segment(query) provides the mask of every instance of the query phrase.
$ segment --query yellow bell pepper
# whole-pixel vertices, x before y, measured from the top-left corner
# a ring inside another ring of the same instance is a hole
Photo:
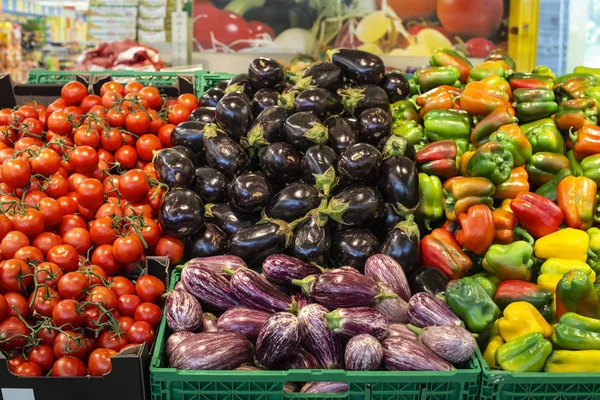
[[[555,258],[559,258],[571,260],[577,260],[585,262],[587,258],[587,254],[589,246],[589,235],[584,231],[572,228],[566,228],[540,238],[536,241],[534,249],[536,257],[544,259]]]
[[[498,367],[496,363],[495,356],[496,350],[505,343],[504,339],[500,335],[496,336],[493,336],[490,340],[483,354],[484,359],[488,364],[489,368],[496,368]]]
[[[546,361],[544,368],[544,371],[551,372],[600,372],[600,350],[554,350]]]
[[[498,326],[501,337],[507,342],[514,340],[528,333],[537,332],[541,333],[545,338],[549,338],[552,334],[553,330],[549,323],[543,317],[537,309],[530,303],[522,301],[512,303],[507,306],[503,313],[504,316],[498,320]]]
[[[571,270],[577,268],[583,270],[589,277],[591,282],[594,283],[596,278],[596,274],[592,268],[586,263],[581,261],[557,258],[550,258],[541,265],[540,273],[537,279],[537,284],[542,287],[555,291],[558,283],[563,276]]]

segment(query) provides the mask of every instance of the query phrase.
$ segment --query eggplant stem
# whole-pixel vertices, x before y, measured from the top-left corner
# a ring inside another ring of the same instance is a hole
[[[423,330],[423,328],[420,328],[416,326],[409,323],[405,325],[409,330],[417,334],[418,336]]]

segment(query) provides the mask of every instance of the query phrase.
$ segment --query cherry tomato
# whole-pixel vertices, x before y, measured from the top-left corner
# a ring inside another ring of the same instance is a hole
[[[122,135],[122,139],[123,145],[127,145],[130,146],[135,147],[136,138],[130,134],[123,131],[121,137]]]
[[[157,111],[150,109],[149,108],[148,112],[150,116],[150,120],[151,122],[149,128],[149,133],[156,135],[160,128],[165,125],[165,121],[160,117]]]
[[[104,203],[97,211],[95,217],[97,219],[99,219],[103,217],[118,217],[123,215],[121,208],[116,204],[110,203]],[[116,197],[111,197],[114,198]]]
[[[150,275],[142,275],[136,282],[135,287],[136,295],[138,295],[143,302],[158,303],[165,291],[165,286],[163,282],[158,278],[154,276]]]
[[[129,337],[125,330],[117,333],[112,330],[106,330],[99,335],[98,342],[98,346],[102,348],[117,351],[121,350],[121,348],[129,343]]]
[[[31,169],[33,173],[42,175],[46,177],[50,176],[56,173],[60,168],[61,164],[61,160],[59,155],[53,150],[49,148],[44,148],[40,150],[39,154],[31,159]]]
[[[128,201],[137,203],[143,201],[146,197],[150,188],[148,182],[146,175],[142,170],[136,169],[131,169],[121,176],[119,183],[119,190],[122,196]]]
[[[70,229],[64,233],[62,238],[64,243],[68,244],[76,248],[79,255],[85,256],[91,247],[92,245],[90,235],[86,229],[77,227]]]
[[[70,154],[69,162],[76,172],[84,174],[94,171],[96,168],[99,160],[97,152],[92,147],[88,146],[79,146],[74,149]]]
[[[40,340],[40,344],[44,344],[53,347],[54,343],[55,340],[58,335],[58,331],[54,329],[48,328],[44,328],[39,331],[38,330],[37,336]]]
[[[103,286],[96,286],[91,288],[86,300],[93,303],[103,304],[106,309],[111,310],[116,309],[117,305],[117,298],[115,294],[108,288]]]
[[[0,214],[0,237],[2,237],[6,236],[9,232],[13,230],[13,225],[11,219],[10,219],[5,215],[7,214]]]
[[[149,108],[155,110],[160,110],[163,104],[163,100],[158,90],[154,87],[145,87],[139,90],[139,95],[147,100]]]
[[[117,351],[109,349],[104,348],[100,348],[93,351],[90,356],[88,362],[88,368],[91,376],[102,376],[109,373],[112,368],[112,366],[110,358],[118,353]]]
[[[69,356],[59,358],[54,364],[52,368],[52,377],[64,377],[87,376],[87,370],[85,364],[79,359],[75,357]]]
[[[105,150],[112,151],[116,151],[123,143],[121,132],[117,129],[111,128],[101,134],[100,138],[100,142],[102,146]],[[112,123],[111,126],[115,126]]]
[[[31,274],[32,272],[28,264],[20,260],[14,259],[10,259],[0,263],[0,288],[1,288],[8,292],[23,292],[31,284],[32,278]]]
[[[101,86],[100,92],[100,96],[104,96],[104,94],[110,91],[119,92],[122,96],[124,93],[123,86],[118,82],[114,81],[110,81],[105,83]]]
[[[1,293],[0,295],[0,322],[4,320],[8,315],[9,309],[8,303],[5,298]]]
[[[139,93],[144,87],[142,83],[136,81],[132,81],[132,82],[127,83],[124,88],[124,94],[126,95],[130,93]]]
[[[76,81],[72,81],[64,85],[61,90],[61,96],[64,100],[67,106],[78,106],[88,94],[86,87],[80,82]]]
[[[125,169],[132,169],[135,167],[138,160],[137,155],[135,148],[129,145],[123,145],[116,151],[115,156],[115,160],[121,164]]]
[[[144,321],[151,325],[155,329],[160,323],[162,314],[160,307],[153,303],[145,302],[139,305],[135,311],[134,316],[134,321]]]
[[[69,272],[59,279],[58,284],[58,291],[61,297],[65,299],[74,299],[80,301],[85,297],[85,292],[88,287],[89,280],[85,275],[79,272]]]
[[[35,280],[38,284],[42,285],[46,285],[51,288],[55,289],[63,275],[63,271],[57,264],[50,262],[41,262],[35,266]]]
[[[33,207],[38,207],[40,203],[41,199],[42,199],[48,196],[43,192],[39,190],[33,188],[34,184],[34,182],[32,182],[32,186],[28,189],[31,189],[26,193],[24,203]]]
[[[136,310],[142,303],[141,299],[137,295],[129,294],[125,294],[118,297],[117,302],[117,310],[120,315],[131,317],[134,317]]]
[[[38,248],[31,246],[25,246],[20,249],[14,254],[13,259],[17,259],[29,264],[32,261],[39,262],[43,262],[44,258],[42,252]]]
[[[85,355],[87,343],[85,338],[82,333],[71,330],[65,330],[64,332],[60,333],[55,340],[53,348],[54,349],[55,357],[58,358],[65,356],[69,356],[76,357],[80,359],[83,359]]]
[[[151,207],[155,214],[158,214],[161,205],[166,194],[165,189],[156,185],[155,187],[150,188],[146,199],[146,203]]]
[[[28,137],[30,136],[34,138],[39,138],[42,134],[44,129],[43,125],[39,120],[32,118],[26,118],[21,125],[22,132],[21,133],[23,137]]]
[[[102,99],[100,96],[91,94],[93,95],[88,95],[82,99],[80,106],[84,113],[89,113],[91,109],[95,106],[100,105],[101,107],[102,103]]]
[[[88,178],[79,183],[76,189],[77,197],[77,202],[82,206],[86,208],[90,208],[95,209],[99,208],[104,202],[104,194],[103,185],[98,179]]]
[[[105,244],[97,247],[92,254],[91,260],[93,264],[100,266],[109,275],[113,275],[117,274],[121,272],[123,268],[123,264],[116,260],[113,253],[113,246],[109,244]]]
[[[150,218],[144,217],[143,224],[138,220],[133,223],[138,227],[139,232],[146,242],[148,247],[151,248],[155,246],[158,242],[161,236],[161,228],[159,224]],[[130,233],[133,234],[134,232],[133,225],[130,229]]]
[[[112,244],[116,239],[118,234],[113,225],[113,217],[105,216],[107,217],[102,217],[90,222],[89,227],[90,237],[92,241],[95,245]]]
[[[134,234],[126,235],[127,236],[117,238],[113,245],[113,253],[116,260],[122,263],[130,263],[134,262],[138,260],[143,256],[144,248],[142,242],[138,236]]]
[[[175,127],[176,126],[170,123],[162,126],[159,130],[157,135],[160,141],[163,148],[170,147],[172,146],[171,141],[171,136],[172,132]]]
[[[54,308],[60,301],[59,293],[53,289],[46,287],[38,287],[36,291],[30,295],[29,300],[30,304],[33,303],[32,309],[34,315],[38,314],[45,317],[51,317]]]
[[[28,327],[18,318],[14,317],[9,317],[0,323],[0,337],[2,337],[2,341],[0,341],[0,349],[9,352],[15,350],[19,350],[24,347],[27,342]],[[138,328],[138,338],[141,337],[142,330]]]
[[[122,332],[127,332],[133,323],[135,322],[133,318],[121,315],[117,317],[117,321],[119,324],[119,330]]]
[[[178,238],[171,236],[167,235],[160,238],[154,250],[154,255],[159,256],[164,256],[169,257],[170,261],[173,265],[177,265],[184,255],[184,246],[182,241]]]
[[[38,377],[42,376],[42,369],[36,363],[32,362],[26,361],[16,367],[13,373],[20,376],[31,377]]]
[[[5,125],[9,125],[10,121],[10,114],[11,116],[13,110],[10,108],[5,108],[0,110],[0,125],[7,126]]]
[[[125,128],[127,113],[122,109],[114,108],[107,111],[106,117],[109,123],[112,128]]]
[[[150,124],[150,120],[149,116],[146,112],[142,111],[138,111],[128,115],[126,118],[126,129],[131,132],[138,135],[142,135],[149,131]]]
[[[198,100],[195,95],[187,93],[179,96],[177,100],[177,104],[180,104],[186,107],[190,112],[190,113],[194,110],[199,107],[199,103]]]
[[[31,168],[29,163],[22,159],[11,159],[5,161],[0,168],[0,174],[2,181],[12,188],[14,189],[19,188],[23,188],[29,184],[31,175]]]
[[[81,126],[75,130],[74,134],[73,139],[74,144],[78,146],[84,145],[89,146],[93,148],[97,148],[100,143],[100,134],[94,129],[89,129],[85,126]]]
[[[58,198],[57,197],[57,202],[58,202],[61,208],[63,216],[66,215],[75,213],[77,210],[77,203],[71,198],[66,195]]]
[[[177,125],[188,120],[192,110],[190,110],[185,106],[181,104],[175,104],[171,109],[168,115],[168,120],[169,124]]]
[[[36,364],[41,370],[42,374],[46,374],[52,367],[55,361],[55,357],[54,353],[53,348],[45,344],[41,344],[36,346],[27,353],[27,359],[31,362]]]
[[[16,252],[21,248],[30,244],[29,240],[25,234],[21,232],[17,231],[10,231],[0,242],[0,252],[4,258],[12,258]]]
[[[86,228],[87,226],[85,221],[80,215],[72,214],[68,214],[62,216],[60,224],[58,227],[58,233],[63,236],[67,231],[73,228]]]
[[[83,307],[76,301],[72,299],[66,299],[60,301],[54,308],[52,311],[52,321],[56,327],[68,326],[72,329],[80,328],[84,326],[85,320],[85,315],[83,311]]]
[[[117,297],[128,294],[131,295],[135,294],[135,286],[128,278],[120,276],[115,276],[111,278],[111,283],[110,287]]]
[[[144,321],[135,321],[131,326],[128,331],[129,339],[131,343],[141,344],[144,343],[151,345],[154,340],[155,334],[154,330],[151,325]]]

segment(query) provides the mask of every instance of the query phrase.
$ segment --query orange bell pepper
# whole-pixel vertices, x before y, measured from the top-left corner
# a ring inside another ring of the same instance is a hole
[[[457,176],[447,180],[443,185],[442,198],[442,203],[447,219],[454,221],[459,214],[467,212],[471,206],[479,204],[484,204],[491,208],[493,201],[492,196],[495,190],[493,183],[488,179],[481,177],[471,177]]]
[[[600,127],[596,125],[587,124],[574,133],[568,134],[573,144],[574,156],[579,160],[581,160],[589,155],[600,154]]]
[[[524,240],[533,245],[534,241],[533,237],[523,229],[517,226],[517,221],[511,209],[507,210],[503,207],[495,209],[492,213],[494,222],[495,229],[494,244],[509,244],[517,240],[517,237]]]
[[[512,199],[516,198],[519,193],[524,192],[529,192],[530,186],[528,179],[528,174],[526,170],[525,166],[520,166],[512,169],[511,174],[509,180],[501,184],[496,186],[496,190],[494,195],[494,199],[506,199],[508,198]]]
[[[466,213],[462,213],[458,215],[458,219],[459,229],[456,233],[456,240],[460,245],[478,255],[483,255],[492,244],[495,236],[495,227],[492,213],[488,206],[483,204],[479,204],[470,207]]]
[[[465,176],[470,176],[467,172],[466,167],[469,161],[473,156],[475,153],[475,151],[467,151],[461,155],[459,162],[459,171],[460,175]]]
[[[509,98],[509,100],[512,99],[512,91],[510,85],[506,79],[497,74],[493,74],[488,76],[482,80],[480,81],[483,82],[488,83],[500,89],[506,93]]]
[[[435,109],[451,109],[453,106],[454,96],[446,89],[450,86],[443,85],[432,89],[420,95],[416,98],[416,102],[421,108],[419,112],[421,119],[429,111]]]
[[[564,220],[567,226],[578,229],[587,230],[593,225],[597,202],[597,184],[592,180],[583,176],[567,176],[557,185],[557,202],[564,215]]]
[[[478,81],[480,82],[471,82],[466,85],[460,99],[461,109],[468,112],[473,115],[486,115],[498,108],[507,105],[509,101],[509,96],[501,89],[489,83]]]

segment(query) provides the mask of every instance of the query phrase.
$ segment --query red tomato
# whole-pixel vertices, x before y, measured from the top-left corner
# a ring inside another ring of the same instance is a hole
[[[134,316],[134,321],[144,321],[151,325],[154,329],[160,324],[162,313],[160,307],[153,303],[146,302],[140,304],[135,311]]]
[[[28,327],[18,318],[14,317],[9,317],[0,323],[0,335],[3,339],[0,342],[0,349],[9,352],[15,350],[19,350],[24,347],[27,342]],[[141,337],[142,329],[136,329],[140,332],[136,333],[138,338]]]
[[[79,260],[79,256],[76,249],[72,246],[68,244],[62,244],[53,247],[49,250],[46,257],[48,262],[52,262],[58,265],[64,271],[70,272],[78,270]],[[69,298],[71,297],[65,296],[61,296],[64,298]]]
[[[192,111],[185,106],[180,104],[175,104],[170,110],[168,116],[168,120],[169,124],[177,125],[183,122],[187,121]]]
[[[52,377],[64,377],[87,376],[87,370],[85,364],[78,358],[69,356],[65,356],[58,359],[54,364],[52,368]]]
[[[156,135],[157,132],[165,125],[165,121],[160,117],[157,111],[150,109],[149,108],[148,113],[149,113],[151,122],[149,128],[149,133],[152,133]]]
[[[133,169],[136,165],[138,160],[137,155],[135,148],[129,145],[123,145],[116,151],[115,156],[115,160],[121,164],[125,169]]]
[[[165,291],[165,286],[163,282],[158,278],[154,276],[150,275],[143,275],[137,280],[135,285],[136,295],[138,295],[143,302],[158,303]]]
[[[112,366],[110,358],[117,354],[117,351],[109,349],[104,348],[100,348],[93,351],[90,356],[88,362],[88,368],[91,376],[102,376],[109,373],[112,368]]]
[[[131,294],[125,294],[118,297],[117,302],[117,310],[120,315],[131,317],[134,317],[137,309],[141,304],[153,304],[151,303],[142,303],[141,299],[137,295]],[[142,319],[135,319],[138,320],[144,320]]]
[[[54,308],[52,311],[52,321],[56,327],[68,326],[72,329],[80,328],[84,326],[85,320],[85,316],[82,311],[83,309],[79,303],[72,299],[66,299],[60,301]]]
[[[41,137],[44,128],[42,123],[36,119],[32,118],[26,118],[21,125],[22,132],[21,133],[23,137],[27,137],[31,136],[32,137],[37,138]]]
[[[117,316],[117,321],[119,324],[119,330],[122,332],[127,332],[131,326],[135,321],[132,317],[122,316],[122,315],[118,317]]]
[[[159,91],[154,87],[144,87],[139,91],[139,95],[147,100],[149,108],[155,110],[160,110],[163,104],[163,100]]]
[[[97,219],[99,219],[103,217],[118,217],[123,215],[121,208],[116,204],[112,203],[104,203],[97,211],[95,217]],[[113,199],[116,197],[112,197]]]
[[[58,233],[63,236],[67,231],[73,228],[86,228],[86,222],[80,215],[70,214],[62,216],[60,224],[58,228]]]
[[[124,88],[124,94],[126,95],[130,93],[139,93],[143,88],[144,87],[142,83],[136,81],[132,81],[132,82],[127,83],[125,87]]]
[[[33,261],[38,262],[43,262],[44,258],[42,252],[38,248],[31,246],[25,246],[20,249],[14,254],[13,258],[20,260],[26,263]]]
[[[121,101],[123,97],[123,95],[117,92],[113,91],[109,91],[102,95],[102,104],[105,109],[109,109],[110,108]]]
[[[95,245],[112,244],[116,239],[118,234],[113,225],[113,217],[105,216],[90,222],[89,227],[90,237],[92,241]]]
[[[52,367],[55,361],[55,356],[52,347],[44,344],[40,344],[35,347],[29,351],[27,355],[27,359],[32,362],[39,366],[43,374],[46,374]]]
[[[117,305],[117,298],[113,292],[109,288],[102,286],[94,286],[90,291],[88,295],[86,300],[90,302],[99,304],[103,304],[106,309],[111,310],[116,309]]]
[[[139,158],[145,161],[153,161],[154,151],[160,151],[163,147],[160,140],[156,135],[152,134],[147,134],[140,136],[136,142],[136,148]]]
[[[100,92],[100,96],[104,96],[104,94],[110,91],[112,91],[117,92],[124,96],[124,92],[123,87],[119,82],[114,81],[110,81],[105,83],[101,86]]]
[[[177,104],[179,104],[183,105],[188,108],[190,112],[195,110],[195,109],[199,107],[199,103],[198,100],[195,95],[188,93],[179,96],[177,100]]]
[[[109,244],[105,244],[97,247],[92,254],[91,262],[99,266],[109,275],[113,275],[117,274],[121,272],[123,268],[123,264],[116,260],[113,253],[113,246]]]
[[[85,256],[91,247],[92,245],[90,236],[89,232],[85,229],[76,227],[68,230],[64,234],[62,238],[64,243],[68,244],[76,248],[79,255]]]
[[[5,298],[1,293],[0,295],[0,322],[4,320],[4,319],[8,317],[9,310],[9,306],[8,303]]]
[[[85,125],[76,129],[73,137],[73,141],[75,145],[79,146],[84,145],[89,146],[93,148],[97,148],[100,142],[100,134],[94,129],[88,129]]]
[[[41,212],[37,210],[32,208],[27,208],[24,213],[18,213],[13,216],[13,225],[14,229],[19,231],[27,235],[29,239],[32,239],[44,231],[44,216]]]
[[[64,332],[60,333],[55,340],[53,347],[56,359],[57,358],[68,356],[76,357],[80,359],[83,359],[85,355],[87,343],[85,338],[82,333],[71,330],[65,330]]]
[[[132,324],[128,331],[129,339],[131,343],[140,344],[145,343],[151,345],[154,340],[155,334],[154,330],[151,325],[146,322],[142,321],[137,321]]]
[[[131,263],[136,261],[140,259],[143,255],[144,249],[143,245],[141,241],[137,235],[133,234],[122,237],[116,239],[113,245],[113,253],[116,260],[122,263]]]
[[[46,287],[38,287],[36,291],[30,295],[29,300],[30,304],[33,303],[32,310],[36,313],[42,316],[47,317],[51,317],[54,307],[60,302],[60,298],[58,292],[53,289]]]
[[[51,288],[55,289],[57,286],[60,279],[63,275],[63,271],[57,264],[50,262],[42,262],[37,264],[35,268],[35,280],[38,284],[45,285]]]
[[[171,136],[172,132],[175,127],[175,125],[169,123],[162,126],[159,130],[157,135],[160,141],[163,148],[170,147],[172,146],[171,141]]]
[[[270,26],[263,22],[259,21],[249,21],[248,24],[252,38],[265,39],[265,36],[267,36],[274,40],[275,36],[274,30]]]
[[[5,215],[7,214],[0,214],[0,237],[2,237],[6,236],[9,232],[13,230],[13,225],[11,219],[10,219]]]
[[[58,202],[61,208],[62,212],[63,215],[74,214],[77,210],[77,203],[71,198],[66,195],[58,198],[57,197],[57,202]]]
[[[464,37],[476,37],[487,38],[499,30],[504,13],[504,9],[503,0],[491,0],[483,2],[474,2],[467,0],[437,0],[437,15],[443,27],[452,33]]]
[[[88,95],[87,88],[81,83],[77,81],[72,81],[63,86],[61,90],[61,96],[64,100],[67,106],[76,106],[80,105],[84,98]]]
[[[154,250],[154,255],[159,256],[166,256],[170,258],[170,262],[174,265],[177,265],[184,255],[184,246],[182,241],[178,238],[171,236],[166,235],[160,238]]]
[[[81,102],[80,106],[84,113],[88,113],[95,106],[100,105],[101,107],[102,101],[102,100],[100,96],[96,95],[87,95]]]
[[[77,200],[78,204],[86,208],[96,209],[100,207],[104,202],[104,191],[103,185],[99,180],[91,178],[87,178],[78,185],[76,189],[77,196]]]
[[[92,172],[96,169],[99,160],[97,152],[93,148],[89,146],[79,146],[74,149],[70,154],[69,162],[76,172],[84,174],[87,173]]]
[[[110,287],[117,297],[127,294],[131,294],[131,295],[135,294],[135,287],[133,283],[127,278],[120,276],[115,276],[111,278],[111,283]]]
[[[128,115],[126,118],[126,129],[131,132],[137,135],[142,135],[149,131],[148,130],[150,126],[150,119],[148,114],[144,111],[138,111]]]
[[[30,377],[38,377],[42,376],[42,369],[36,363],[27,361],[18,365],[14,370],[14,374],[21,376]]]
[[[37,334],[37,336],[40,340],[40,344],[44,344],[53,347],[54,343],[55,340],[58,335],[58,331],[54,329],[46,328],[40,330]]]
[[[88,276],[88,283],[90,287],[96,286],[103,285],[108,281],[108,277],[105,271],[101,267],[96,265],[91,264],[80,267],[79,271],[83,273]]]
[[[131,169],[121,176],[119,183],[119,190],[122,196],[127,200],[135,203],[143,201],[146,197],[150,188],[148,182],[146,175],[142,170],[136,169]]]
[[[83,299],[85,295],[85,291],[87,290],[89,281],[87,277],[83,274],[79,272],[69,272],[59,279],[58,284],[58,291],[61,297],[65,299],[74,299],[79,301]]]
[[[60,168],[61,164],[61,160],[59,155],[53,150],[49,148],[44,148],[40,150],[39,154],[31,159],[31,168],[33,173],[42,175],[46,177],[50,176],[56,173]]]
[[[23,292],[31,284],[32,278],[32,271],[28,264],[20,260],[14,259],[10,259],[0,263],[0,288],[1,288],[8,292]]]
[[[100,138],[100,142],[102,146],[105,150],[112,151],[116,151],[123,143],[121,132],[117,129],[111,128],[101,134]]]
[[[48,129],[52,131],[57,134],[66,136],[70,134],[72,130],[72,125],[69,119],[66,111],[62,110],[57,110],[51,114],[47,117],[47,121]]]
[[[11,159],[5,161],[0,168],[0,174],[2,181],[13,189],[22,188],[29,184],[31,175],[31,168],[29,163],[22,159]]]
[[[123,109],[113,108],[108,111],[106,116],[109,123],[112,128],[121,128],[125,127],[127,115]]]
[[[40,211],[43,216],[44,220],[44,224],[46,228],[54,226],[61,222],[63,214],[62,213],[62,209],[58,201],[50,197],[45,197],[40,200],[38,206]]]
[[[125,330],[117,333],[112,330],[106,330],[99,335],[98,341],[98,345],[100,348],[109,349],[116,351],[122,350],[120,349],[129,343],[129,337]]]
[[[157,214],[159,210],[163,200],[166,194],[165,190],[162,187],[157,186],[150,188],[146,199],[146,203],[152,208],[155,214]]]

